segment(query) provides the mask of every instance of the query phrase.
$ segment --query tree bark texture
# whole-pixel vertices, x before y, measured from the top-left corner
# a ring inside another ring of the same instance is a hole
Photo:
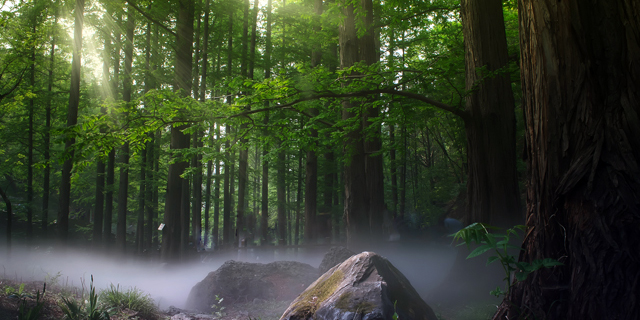
[[[344,213],[347,226],[347,242],[350,247],[357,248],[367,243],[371,238],[371,233],[378,230],[382,222],[381,218],[383,197],[373,200],[373,204],[380,207],[372,209],[372,197],[377,197],[382,190],[382,168],[381,157],[367,157],[367,149],[377,149],[379,137],[374,137],[369,142],[365,142],[365,133],[367,126],[372,124],[367,120],[367,113],[376,114],[367,103],[350,100],[343,100],[343,120],[351,119],[358,122],[356,128],[348,133],[344,152],[348,155],[344,171],[345,200],[344,205]],[[343,7],[344,20],[339,29],[340,63],[342,69],[348,68],[361,61],[370,64],[374,63],[378,57],[372,24],[373,20],[373,5],[371,0],[362,0],[360,4],[365,14],[357,15],[353,4],[348,4]],[[357,28],[360,20],[365,28],[365,34],[358,38]],[[373,131],[379,134],[379,128]]]
[[[640,263],[636,257],[640,246],[640,211],[638,194],[640,189],[640,131],[638,86],[640,82],[640,7],[636,1],[626,0],[613,3],[575,0],[556,2],[521,0],[519,6],[521,59],[528,166],[527,215],[528,231],[524,240],[521,261],[545,258],[557,259],[565,265],[536,271],[524,281],[516,284],[496,315],[495,319],[535,318],[541,319],[640,319],[640,306],[637,302],[640,291]]]
[[[471,92],[466,101],[466,110],[468,117],[464,117],[467,139],[468,179],[467,183],[468,209],[467,223],[482,222],[500,226],[509,226],[521,222],[522,218],[516,168],[514,100],[508,70],[508,54],[504,24],[502,4],[500,0],[481,1],[475,0],[462,0],[461,5],[465,51],[466,81],[466,90]]]
[[[164,260],[178,260],[182,252],[183,232],[182,217],[188,215],[188,200],[186,205],[187,212],[183,212],[184,206],[184,188],[188,188],[188,180],[180,177],[189,164],[185,161],[177,161],[169,166],[165,203],[165,209],[164,220],[165,226],[162,233],[163,242],[162,247],[162,256]],[[192,66],[193,32],[194,6],[193,0],[181,0],[178,4],[178,16],[176,24],[176,40],[175,91],[187,96],[191,94],[192,76],[191,78]],[[191,138],[183,132],[187,125],[181,125],[171,127],[171,141],[170,146],[172,150],[189,148]]]
[[[84,13],[84,0],[76,0],[74,14],[75,18],[74,23],[74,39],[73,46],[72,67],[70,83],[70,91],[67,115],[67,128],[71,128],[77,124],[78,111],[80,95],[81,60],[82,44],[82,34]],[[71,187],[71,172],[73,165],[73,159],[74,153],[72,147],[75,142],[75,138],[68,135],[65,139],[65,159],[62,171],[59,204],[58,225],[60,241],[67,242],[68,238],[70,197]]]

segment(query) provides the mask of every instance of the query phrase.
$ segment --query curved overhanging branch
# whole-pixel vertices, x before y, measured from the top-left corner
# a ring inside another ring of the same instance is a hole
[[[172,30],[161,22],[156,19],[147,13],[139,7],[131,0],[124,0],[137,11],[152,22],[165,30],[174,36],[178,35]]]
[[[339,93],[329,92],[309,94],[303,97],[297,99],[291,102],[271,107],[251,110],[237,114],[230,117],[236,117],[247,116],[251,114],[279,109],[292,109],[308,117],[312,117],[312,116],[302,111],[291,108],[294,105],[302,102],[326,98],[344,98],[361,97],[378,94],[385,94],[396,95],[405,97],[424,102],[437,108],[451,113],[463,119],[465,122],[469,120],[470,116],[466,111],[454,107],[439,101],[432,99],[420,94],[392,89],[373,89],[346,93]],[[329,126],[333,126],[334,124],[322,120],[318,121]]]

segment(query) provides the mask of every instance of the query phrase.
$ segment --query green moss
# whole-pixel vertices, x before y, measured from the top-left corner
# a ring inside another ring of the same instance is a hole
[[[350,292],[345,292],[339,297],[335,304],[337,308],[344,310],[348,310],[349,308],[349,304],[351,300],[352,293]]]
[[[302,293],[298,301],[294,306],[297,314],[307,314],[309,315],[315,313],[319,305],[333,294],[337,288],[339,284],[344,278],[344,274],[341,270],[337,270],[324,280],[321,281],[312,288]]]
[[[340,296],[336,302],[335,306],[339,309],[360,314],[362,313],[365,314],[372,312],[375,308],[374,304],[368,301],[362,301],[352,300],[352,292],[345,292]]]

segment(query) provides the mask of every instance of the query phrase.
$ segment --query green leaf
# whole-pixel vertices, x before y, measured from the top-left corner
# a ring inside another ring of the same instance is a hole
[[[488,265],[494,262],[500,258],[497,256],[492,256],[488,258],[487,261],[486,265]]]
[[[531,273],[529,272],[516,272],[515,275],[516,279],[521,282],[525,280],[528,276]]]
[[[483,245],[481,246],[480,246],[471,252],[467,257],[467,259],[475,257],[480,255],[490,250],[494,249],[494,247],[489,245]]]

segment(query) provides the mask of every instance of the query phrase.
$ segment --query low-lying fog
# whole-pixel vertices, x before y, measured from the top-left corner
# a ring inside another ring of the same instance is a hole
[[[0,266],[3,278],[14,279],[20,281],[49,280],[56,277],[59,285],[80,287],[83,279],[87,289],[92,275],[94,279],[94,285],[99,289],[107,288],[111,283],[125,289],[136,287],[149,294],[164,310],[170,306],[183,307],[191,288],[205,277],[208,273],[217,269],[227,260],[235,260],[265,263],[280,260],[293,260],[307,263],[317,268],[329,247],[315,247],[311,249],[287,249],[254,247],[232,253],[207,252],[202,254],[198,261],[172,266],[168,266],[159,262],[141,262],[132,258],[128,259],[93,254],[85,251],[73,251],[69,249],[64,252],[58,252],[50,248],[14,247],[9,258],[4,251],[0,252]],[[388,245],[375,251],[390,260],[407,278],[428,303],[430,292],[445,280],[456,258],[457,248],[444,244],[429,244],[414,248],[402,243],[389,243]]]

